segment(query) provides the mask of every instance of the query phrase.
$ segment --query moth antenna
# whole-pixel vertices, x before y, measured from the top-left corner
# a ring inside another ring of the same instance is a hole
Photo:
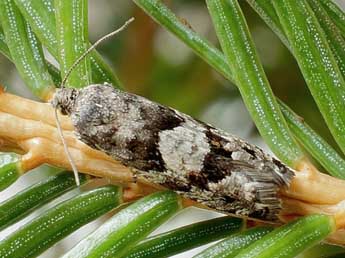
[[[102,37],[98,40],[79,57],[73,64],[69,69],[63,79],[61,83],[61,88],[64,88],[67,80],[70,75],[78,64],[92,51],[101,43],[111,37],[119,33],[128,27],[128,25],[134,21],[135,20],[134,17],[132,17],[124,23],[121,27],[114,31]]]
[[[80,182],[78,174],[78,171],[76,166],[69,151],[64,137],[63,134],[58,116],[57,110],[55,107],[55,118],[58,131],[60,137],[63,144],[64,150],[70,163],[74,174],[75,180],[77,186],[80,186]]]

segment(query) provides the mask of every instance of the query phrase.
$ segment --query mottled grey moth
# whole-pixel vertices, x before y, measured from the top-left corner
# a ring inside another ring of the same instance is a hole
[[[168,188],[184,196],[218,211],[270,221],[277,220],[277,216],[281,208],[281,201],[279,197],[279,190],[288,186],[294,175],[293,171],[276,159],[264,153],[261,149],[225,132],[190,117],[175,110],[161,105],[139,96],[121,91],[109,85],[91,85],[82,89],[76,89],[64,88],[57,91],[51,103],[56,108],[60,110],[62,114],[70,116],[77,136],[81,141],[92,147],[105,153],[133,169],[137,177]]]

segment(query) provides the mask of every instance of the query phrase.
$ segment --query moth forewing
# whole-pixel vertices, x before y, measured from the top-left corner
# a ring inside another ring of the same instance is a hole
[[[138,180],[143,179],[163,186],[175,191],[184,196],[216,210],[243,216],[272,221],[277,220],[281,207],[281,201],[278,195],[279,190],[288,186],[294,174],[292,170],[274,158],[264,153],[261,149],[242,140],[172,109],[153,102],[139,96],[121,91],[109,85],[91,85],[82,89],[59,89],[51,102],[64,113],[70,116],[78,138],[91,147],[104,152],[115,159],[132,168],[137,176]]]

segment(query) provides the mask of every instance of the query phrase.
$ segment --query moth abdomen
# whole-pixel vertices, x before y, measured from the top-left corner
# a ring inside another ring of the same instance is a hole
[[[293,176],[294,172],[274,158],[264,153],[261,149],[242,140],[194,119],[173,109],[163,106],[136,95],[124,92],[107,85],[91,85],[74,93],[73,102],[61,93],[57,95],[55,102],[69,111],[77,135],[79,139],[92,147],[102,151],[135,170],[138,178],[162,185],[216,210],[266,220],[276,220],[280,210],[281,202],[278,193],[280,189],[288,186]],[[68,99],[68,103],[60,103]]]

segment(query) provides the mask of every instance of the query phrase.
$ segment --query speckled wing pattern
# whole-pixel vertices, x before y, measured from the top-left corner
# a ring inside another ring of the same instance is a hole
[[[294,172],[274,158],[264,153],[261,149],[233,136],[170,108],[165,107],[139,96],[121,91],[106,85],[91,85],[81,90],[73,90],[56,96],[62,109],[69,109],[65,113],[69,114],[75,127],[75,131],[79,139],[90,146],[106,153],[115,159],[134,169],[138,177],[171,189],[184,196],[218,211],[265,220],[275,221],[281,208],[281,203],[278,193],[280,189],[288,186],[293,176]],[[63,102],[69,102],[63,108]]]

